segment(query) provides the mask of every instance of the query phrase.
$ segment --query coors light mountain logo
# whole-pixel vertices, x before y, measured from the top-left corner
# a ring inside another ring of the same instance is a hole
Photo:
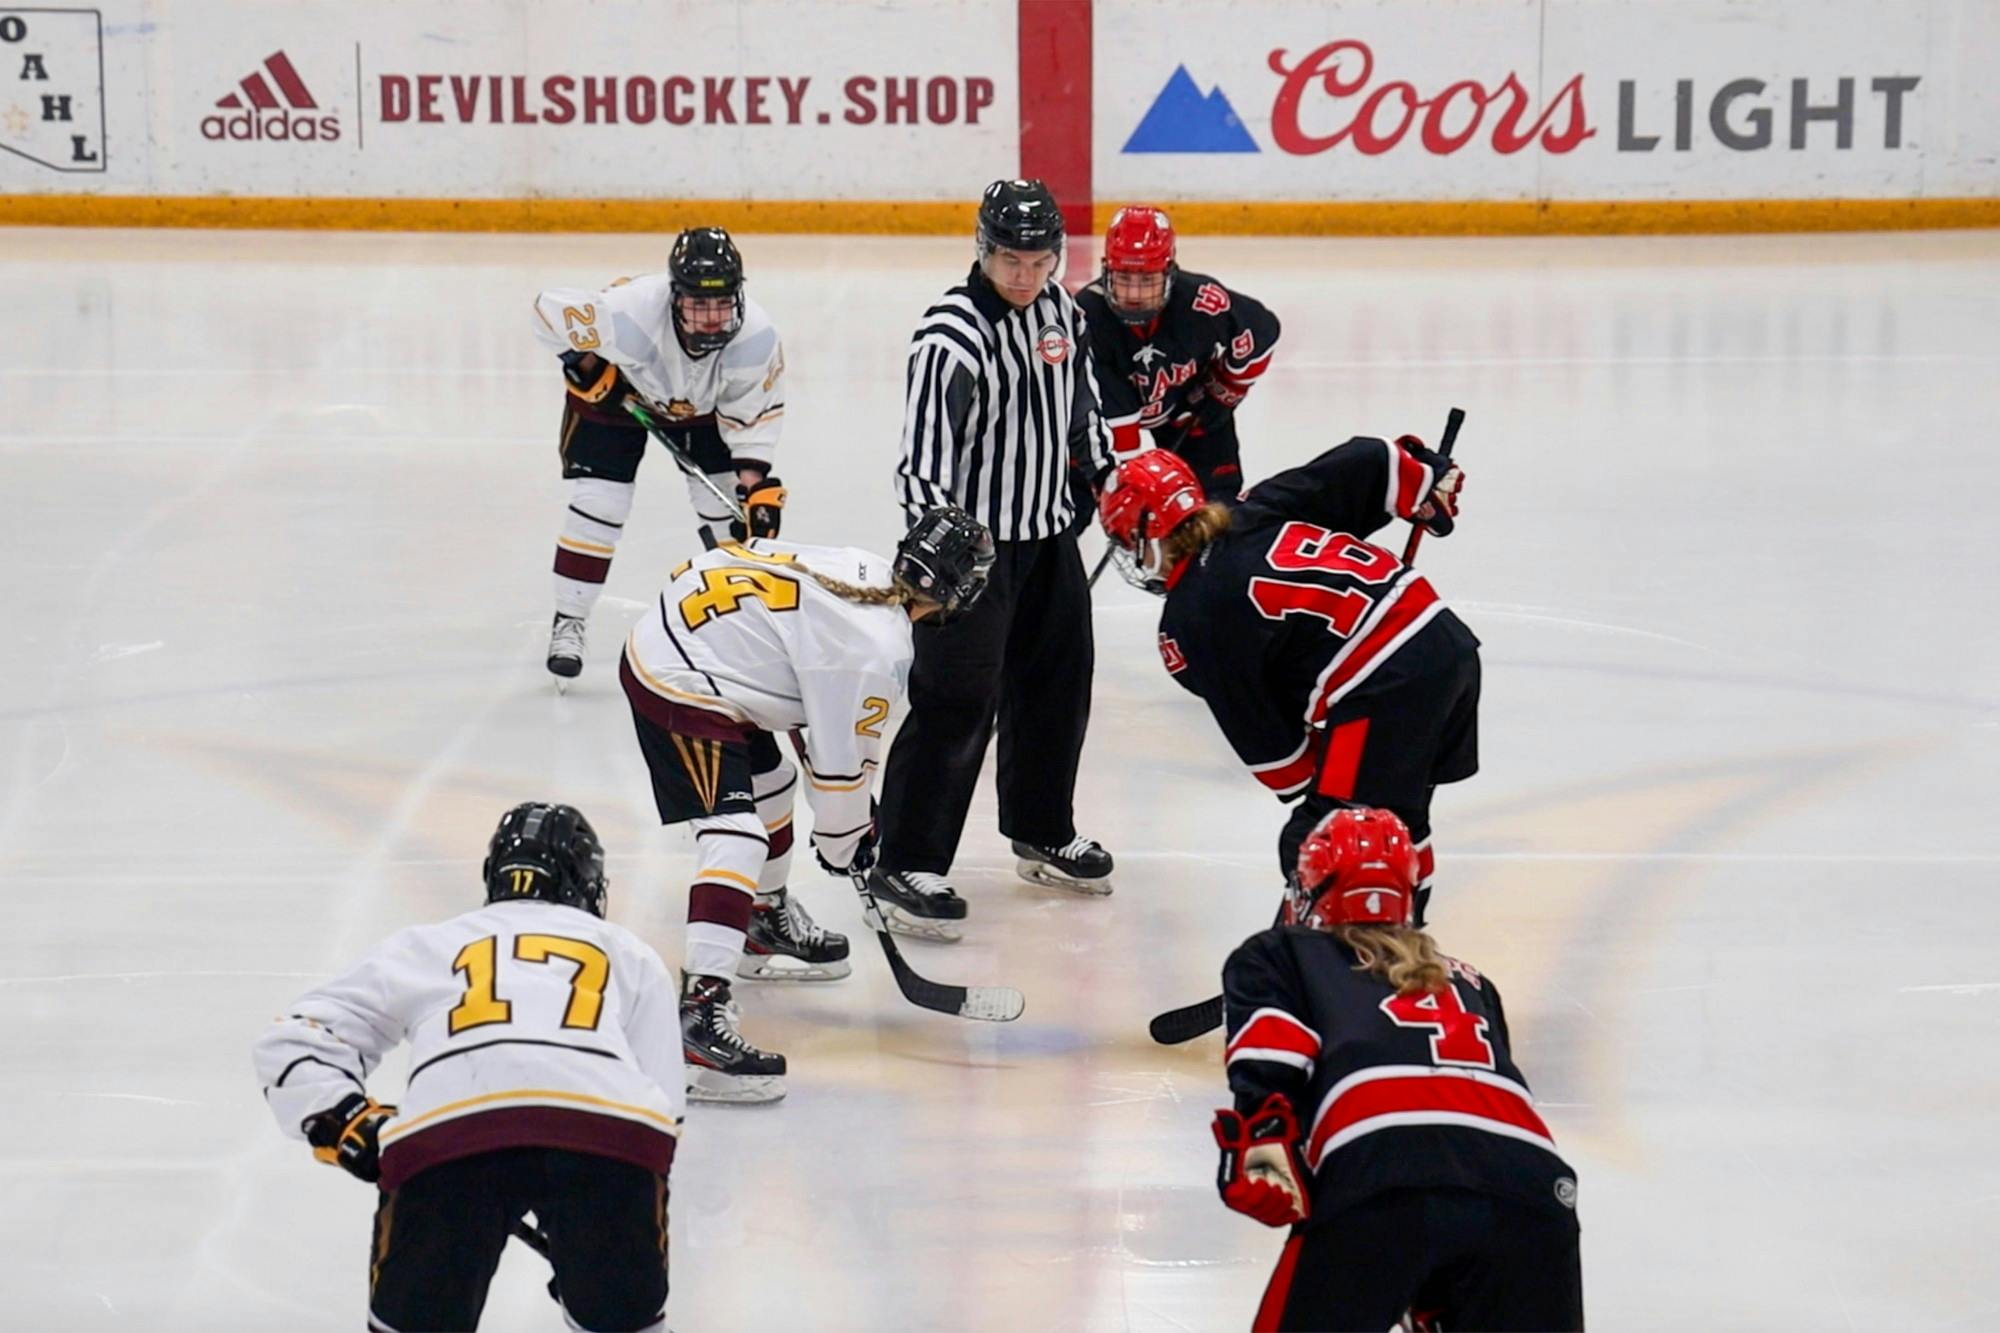
[[[216,101],[217,110],[201,120],[203,138],[218,141],[337,141],[340,137],[340,122],[334,114],[318,114],[320,106],[282,49],[267,57],[260,66],[241,80],[237,89]]]

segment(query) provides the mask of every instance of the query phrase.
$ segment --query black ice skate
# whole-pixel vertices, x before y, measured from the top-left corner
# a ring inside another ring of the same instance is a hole
[[[959,942],[963,933],[948,923],[966,918],[967,905],[944,876],[920,871],[885,872],[878,868],[869,873],[868,887],[890,931],[915,938],[940,942]]]
[[[585,644],[585,618],[565,615],[559,612],[554,617],[546,664],[548,670],[557,678],[557,690],[564,691],[568,680],[581,674]]]
[[[680,1009],[688,1076],[687,1094],[690,1100],[727,1103],[764,1103],[777,1101],[785,1095],[786,1060],[783,1055],[761,1051],[747,1043],[738,1030],[739,1015],[727,979],[689,974],[685,977]]]
[[[1110,878],[1114,867],[1113,857],[1093,839],[1077,837],[1059,847],[1046,848],[1033,846],[1020,841],[1012,841],[1011,846],[1017,857],[1017,874],[1031,882],[1096,896],[1109,895],[1114,887]]]
[[[764,980],[829,980],[843,978],[851,973],[849,940],[843,935],[823,929],[809,917],[803,906],[782,887],[771,894],[757,894],[747,932],[744,954],[736,969],[739,977]]]

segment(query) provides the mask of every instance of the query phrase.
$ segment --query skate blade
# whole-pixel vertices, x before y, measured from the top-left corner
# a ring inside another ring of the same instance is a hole
[[[781,1100],[787,1095],[783,1075],[750,1076],[731,1076],[712,1069],[691,1068],[686,1090],[687,1100],[717,1104],[767,1104]]]
[[[917,917],[894,904],[879,904],[883,924],[892,933],[914,939],[945,943],[956,943],[962,941],[963,933],[953,923],[940,919]]]
[[[739,978],[768,981],[828,981],[846,978],[851,974],[851,962],[845,959],[822,963],[810,963],[782,954],[754,955],[746,952],[738,964],[736,974]]]
[[[551,674],[557,696],[565,696],[568,692],[570,684],[575,678]]]
[[[1043,862],[1022,858],[1017,860],[1017,874],[1025,880],[1048,887],[1056,888],[1086,896],[1108,896],[1114,891],[1111,878],[1081,879],[1065,875]]]

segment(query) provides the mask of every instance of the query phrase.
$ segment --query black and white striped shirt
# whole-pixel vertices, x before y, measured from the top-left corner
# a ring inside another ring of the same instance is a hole
[[[1056,537],[1078,516],[1070,485],[1072,474],[1093,482],[1112,465],[1109,436],[1102,420],[1083,313],[1059,283],[1051,282],[1029,308],[1017,311],[1000,296],[975,266],[966,283],[953,288],[925,314],[913,338],[908,364],[902,458],[897,467],[898,496],[912,522],[925,509],[951,502],[964,507],[1002,542]]]

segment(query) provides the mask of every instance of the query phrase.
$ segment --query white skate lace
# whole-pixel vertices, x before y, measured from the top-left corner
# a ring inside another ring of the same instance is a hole
[[[956,897],[955,890],[943,876],[926,872],[906,872],[900,877],[914,890],[919,894],[926,897]]]
[[[761,1053],[741,1036],[738,1027],[740,1020],[740,1010],[733,1000],[727,1003],[716,1006],[716,1020],[713,1026],[717,1040],[747,1054]]]
[[[817,946],[825,941],[825,931],[806,914],[802,906],[787,894],[782,908],[789,932],[795,941],[808,946]]]
[[[555,621],[551,641],[551,655],[562,649],[573,649],[572,655],[581,656],[585,643],[585,621],[579,618],[558,615]]]
[[[1050,849],[1053,856],[1068,860],[1073,860],[1092,850],[1097,849],[1099,845],[1092,839],[1078,835],[1062,847]]]

